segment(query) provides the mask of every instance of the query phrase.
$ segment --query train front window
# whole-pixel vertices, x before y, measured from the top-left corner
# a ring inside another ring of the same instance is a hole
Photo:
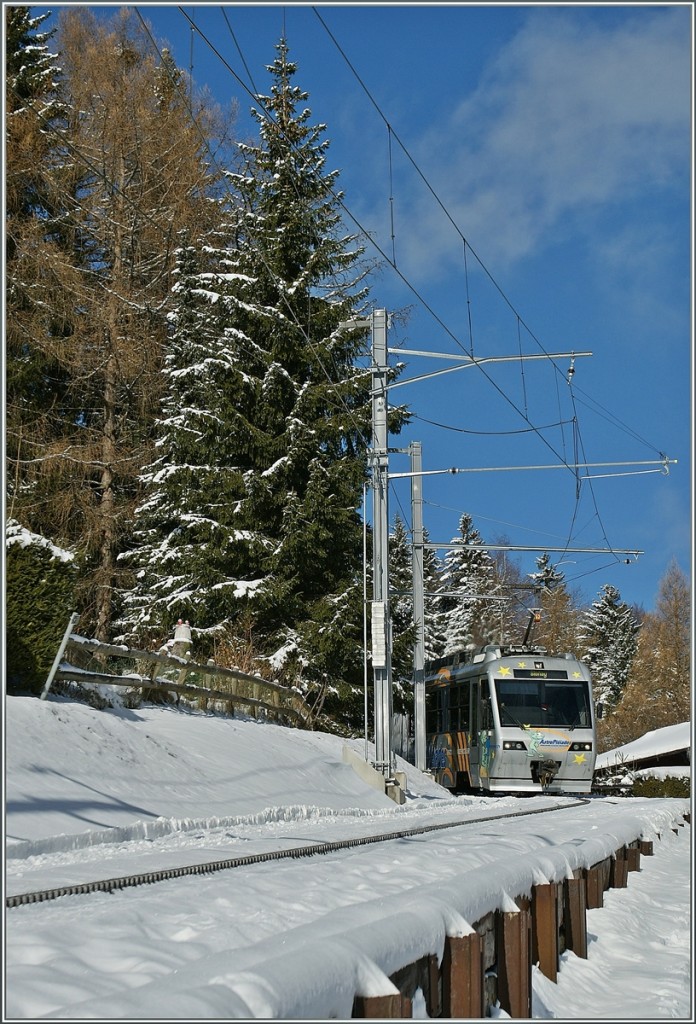
[[[591,722],[589,691],[585,681],[564,681],[495,679],[494,683],[501,725],[560,727],[566,728],[589,727]]]

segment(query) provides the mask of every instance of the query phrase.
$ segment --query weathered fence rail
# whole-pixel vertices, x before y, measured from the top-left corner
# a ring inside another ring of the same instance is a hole
[[[653,855],[653,842],[637,839],[629,844],[618,847],[613,855],[587,868],[575,869],[573,877],[557,882],[534,884],[530,895],[514,897],[515,910],[494,910],[476,922],[467,935],[446,935],[443,957],[429,954],[384,978],[384,994],[355,994],[352,1011],[353,1018],[411,1018],[415,993],[421,989],[429,1017],[468,1019],[484,1018],[496,1001],[511,1018],[532,1018],[532,969],[535,964],[550,981],[556,982],[561,965],[560,955],[568,949],[581,959],[587,959],[586,911],[603,907],[604,892],[611,888],[627,888],[629,872],[640,871],[640,857]],[[671,827],[677,835],[685,822],[690,824],[690,813]]]
[[[53,681],[76,682],[83,684],[100,684],[173,693],[203,702],[208,700],[223,701],[232,707],[237,704],[291,720],[296,724],[311,728],[313,717],[312,708],[296,690],[260,676],[216,665],[211,662],[203,664],[170,653],[145,651],[101,642],[70,633],[61,653],[69,660],[60,660],[53,670],[44,690],[45,695]],[[71,652],[93,657],[123,659],[135,663],[139,671],[117,674],[102,670],[72,664],[69,659]],[[176,678],[167,678],[162,671],[176,672]],[[213,684],[219,681],[223,686]]]

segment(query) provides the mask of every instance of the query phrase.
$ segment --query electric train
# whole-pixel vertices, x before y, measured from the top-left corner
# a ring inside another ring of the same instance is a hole
[[[455,792],[504,793],[590,793],[596,754],[595,716],[590,670],[571,654],[550,655],[544,647],[521,645],[487,645],[474,655],[456,654],[425,665],[427,766],[439,783]]]

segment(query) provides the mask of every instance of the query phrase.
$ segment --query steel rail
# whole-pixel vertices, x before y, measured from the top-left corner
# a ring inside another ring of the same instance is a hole
[[[389,841],[446,829],[495,821],[503,819],[547,813],[587,804],[589,800],[581,799],[571,803],[536,809],[435,824],[359,838],[317,843],[312,845],[224,859],[179,867],[161,869],[96,881],[62,886],[50,889],[24,893],[6,897],[7,908],[51,900],[68,895],[81,895],[96,892],[112,892],[126,888],[194,875],[199,875],[281,859],[298,859],[376,843]]]

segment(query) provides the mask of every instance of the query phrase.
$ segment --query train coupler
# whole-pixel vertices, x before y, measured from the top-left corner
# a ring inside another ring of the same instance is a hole
[[[539,783],[543,788],[547,788],[553,781],[561,767],[561,763],[552,759],[545,759],[531,762],[531,772],[533,781]]]

